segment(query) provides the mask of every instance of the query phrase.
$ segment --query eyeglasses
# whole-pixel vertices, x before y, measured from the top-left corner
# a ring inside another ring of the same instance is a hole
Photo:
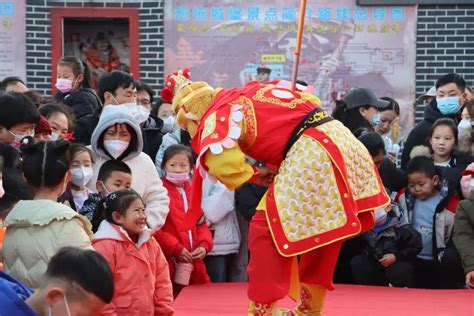
[[[137,104],[146,106],[150,106],[151,105],[151,101],[147,99],[138,99],[137,102]]]

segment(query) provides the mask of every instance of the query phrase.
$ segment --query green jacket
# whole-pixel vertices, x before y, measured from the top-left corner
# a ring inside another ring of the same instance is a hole
[[[474,191],[472,189],[468,199],[463,200],[459,203],[455,214],[454,229],[453,240],[460,254],[465,273],[467,273],[474,270]]]

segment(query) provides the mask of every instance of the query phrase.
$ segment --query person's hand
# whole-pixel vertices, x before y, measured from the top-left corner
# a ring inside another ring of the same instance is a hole
[[[379,258],[379,263],[386,268],[391,266],[392,265],[396,262],[396,258],[394,254],[385,254],[380,260]]]
[[[190,252],[185,248],[184,247],[181,253],[178,258],[178,261],[181,262],[192,263],[193,259],[193,258]]]
[[[257,171],[256,173],[257,177],[255,179],[254,183],[261,186],[269,186],[274,179],[276,172],[272,171],[272,170],[266,167],[256,167]]]
[[[394,163],[396,163],[396,153],[391,151],[389,152],[388,153],[388,158]]]
[[[194,251],[191,252],[192,259],[195,260],[199,260],[203,259],[206,255],[207,254],[205,248],[201,247],[197,247]]]
[[[466,284],[470,289],[474,289],[474,270],[469,272],[466,275]]]

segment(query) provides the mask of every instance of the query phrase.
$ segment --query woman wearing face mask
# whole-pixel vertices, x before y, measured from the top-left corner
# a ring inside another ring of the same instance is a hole
[[[160,99],[154,107],[152,112],[156,112],[158,117],[163,121],[163,125],[162,132],[164,135],[161,144],[157,153],[155,157],[155,165],[160,175],[163,176],[163,174],[161,166],[165,150],[170,146],[176,144],[181,144],[187,146],[191,146],[191,138],[188,132],[179,128],[177,124],[176,119],[169,103],[165,103]]]
[[[474,122],[473,117],[474,119],[474,99],[466,101],[464,108],[462,112],[462,121],[458,124],[459,138],[459,150],[463,152],[467,153],[472,156],[474,156],[474,129],[472,125]]]
[[[357,130],[364,129],[373,130],[376,125],[380,123],[380,111],[389,107],[390,103],[384,100],[378,99],[370,89],[355,87],[348,92],[343,101],[336,105],[333,115],[334,118],[340,121],[356,135]]]
[[[50,139],[54,141],[62,139],[68,139],[68,132],[72,129],[71,126],[73,124],[71,116],[64,107],[54,104],[47,104],[40,107],[39,111],[42,116],[45,117],[52,131]]]
[[[90,72],[86,63],[82,62],[79,58],[72,56],[68,56],[62,58],[58,64],[57,69],[57,78],[55,86],[58,91],[55,97],[56,101],[61,102],[68,106],[72,109],[73,114],[76,119],[91,113],[100,106],[101,102],[94,91],[91,86],[91,81]]]
[[[84,203],[88,198],[90,193],[93,192],[86,187],[94,175],[93,166],[94,161],[92,151],[81,144],[72,144],[70,150],[72,178],[65,192],[61,197],[59,201],[69,206],[78,213],[81,209]]]
[[[147,207],[148,226],[153,229],[159,229],[164,223],[169,210],[169,201],[167,193],[161,181],[152,161],[149,156],[142,152],[143,146],[143,142],[142,133],[138,122],[127,106],[119,105],[117,106],[108,106],[104,107],[98,123],[92,135],[91,142],[91,148],[95,156],[94,173],[94,178],[88,183],[88,188],[95,192],[96,190],[95,186],[97,179],[98,172],[103,163],[111,159],[117,159],[126,163],[130,168],[133,176],[131,188],[138,192],[143,198]]]
[[[67,246],[92,249],[91,244],[91,225],[87,219],[73,211],[70,207],[57,203],[58,197],[62,195],[71,177],[69,153],[69,145],[68,141],[48,142],[40,142],[23,148],[24,157],[22,165],[24,177],[29,185],[35,189],[34,201],[21,200],[13,208],[4,221],[4,225],[7,229],[3,245],[3,260],[6,271],[30,287],[37,288],[46,270],[47,265],[51,257],[61,248]]]

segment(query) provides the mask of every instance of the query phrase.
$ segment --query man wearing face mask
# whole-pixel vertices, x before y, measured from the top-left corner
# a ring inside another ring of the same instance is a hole
[[[28,288],[4,272],[0,272],[0,315],[23,316],[33,316],[37,315],[58,316],[94,315],[99,313],[105,304],[111,302],[114,292],[114,285],[112,272],[106,260],[98,253],[92,250],[83,250],[76,248],[66,247],[59,250],[50,260],[44,277],[39,287],[34,293]]]
[[[14,146],[15,148],[19,148],[21,140],[26,137],[34,137],[34,133],[35,125],[39,123],[40,119],[40,114],[35,106],[31,101],[31,100],[22,94],[18,93],[6,93],[0,97],[0,142]]]
[[[120,71],[113,71],[113,72],[105,74],[100,78],[98,85],[98,95],[103,106],[98,108],[91,114],[80,117],[75,124],[75,132],[74,136],[76,141],[90,146],[92,134],[99,121],[99,119],[104,108],[110,105],[124,105],[129,107],[137,119],[147,117],[137,107],[137,92],[134,79],[127,73]]]
[[[144,143],[144,147],[143,152],[150,156],[150,158],[154,159],[162,141],[163,136],[166,132],[163,118],[157,116],[156,113],[152,113],[152,105],[154,101],[154,92],[152,88],[144,82],[136,81],[137,95],[137,104],[140,110],[143,114],[144,119],[146,115],[146,119],[141,125]]]
[[[410,154],[414,146],[426,144],[426,138],[431,127],[437,119],[445,117],[454,119],[457,123],[460,110],[466,99],[466,83],[462,76],[454,73],[450,73],[440,77],[436,83],[436,97],[428,105],[425,110],[424,119],[414,127],[407,138],[403,151],[401,165],[402,169],[405,169],[410,158]]]

